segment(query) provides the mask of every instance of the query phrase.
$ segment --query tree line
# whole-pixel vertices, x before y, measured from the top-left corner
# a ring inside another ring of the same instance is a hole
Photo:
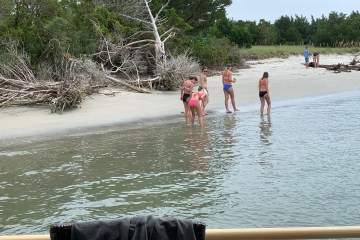
[[[298,45],[310,44],[315,46],[324,47],[335,47],[360,46],[360,15],[358,11],[354,11],[348,16],[342,13],[331,12],[327,17],[325,16],[316,19],[312,18],[310,22],[305,17],[296,15],[294,17],[290,16],[282,16],[272,24],[268,21],[261,19],[258,24],[254,21],[235,21],[227,19],[223,19],[215,24],[214,35],[220,37],[224,36],[228,38],[239,46],[244,47],[250,47],[253,45],[279,45],[283,44]]]
[[[171,0],[152,0],[151,9],[155,15],[168,2],[162,16],[164,20],[158,27],[164,29],[173,28],[176,37],[169,40],[166,44],[166,48],[173,54],[181,54],[187,52],[196,58],[202,64],[213,66],[221,65],[225,62],[241,62],[241,57],[237,55],[236,48],[241,47],[249,48],[254,45],[303,44],[311,44],[315,46],[339,47],[346,46],[358,46],[360,41],[360,15],[358,11],[354,11],[349,15],[333,12],[326,16],[308,21],[304,16],[282,16],[273,23],[262,19],[258,22],[252,21],[235,21],[227,18],[225,8],[231,4],[232,0],[199,0],[193,1]],[[1,0],[0,21],[1,39],[16,40],[31,58],[32,67],[36,68],[44,59],[56,63],[57,55],[65,51],[71,56],[92,55],[98,51],[102,35],[109,41],[118,42],[121,35],[122,39],[131,38],[136,33],[140,33],[137,40],[149,37],[143,24],[124,17],[124,15],[138,16],[144,11],[141,4],[142,0],[120,0],[116,1],[106,0],[27,0]]]

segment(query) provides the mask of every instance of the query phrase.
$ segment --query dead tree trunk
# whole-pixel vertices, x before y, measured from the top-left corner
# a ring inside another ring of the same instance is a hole
[[[174,30],[173,28],[170,29],[161,34],[160,33],[157,25],[160,20],[160,15],[161,13],[168,4],[169,2],[166,3],[159,11],[155,17],[152,13],[150,4],[151,0],[144,0],[144,3],[148,14],[147,18],[149,19],[147,20],[146,20],[122,14],[121,15],[131,19],[145,23],[152,29],[152,33],[154,37],[154,39],[152,43],[154,45],[155,53],[155,61],[156,67],[155,65],[156,72],[160,72],[158,70],[159,67],[164,67],[166,63],[166,58],[165,43],[167,40],[175,35]],[[162,22],[166,19],[161,19]]]

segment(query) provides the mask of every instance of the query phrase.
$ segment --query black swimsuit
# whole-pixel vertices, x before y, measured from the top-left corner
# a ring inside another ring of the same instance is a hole
[[[182,98],[183,102],[187,102],[187,100],[190,96],[190,94],[184,93]]]
[[[259,91],[259,97],[264,97],[267,93],[267,91]]]

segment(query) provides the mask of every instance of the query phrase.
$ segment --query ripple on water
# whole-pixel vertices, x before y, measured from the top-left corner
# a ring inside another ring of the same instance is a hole
[[[273,103],[272,117],[259,117],[256,107],[248,107],[239,114],[224,114],[220,111],[208,116],[204,130],[184,124],[182,117],[160,122],[144,123],[143,127],[126,128],[120,127],[88,135],[75,136],[47,141],[35,141],[28,144],[10,145],[0,151],[1,170],[0,177],[0,212],[5,220],[0,227],[1,234],[47,234],[49,223],[117,217],[141,214],[152,214],[162,216],[178,216],[205,221],[210,228],[353,225],[358,225],[360,190],[360,167],[358,160],[360,133],[358,118],[360,94],[356,92],[346,95],[337,95],[294,101]]]

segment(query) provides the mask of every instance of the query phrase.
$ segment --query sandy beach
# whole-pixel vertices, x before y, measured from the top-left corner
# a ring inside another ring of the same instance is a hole
[[[85,99],[78,108],[61,114],[57,113],[52,114],[49,107],[12,107],[0,109],[0,139],[2,140],[69,132],[76,130],[95,127],[102,127],[117,124],[140,121],[161,117],[180,115],[183,110],[183,105],[179,98],[181,91],[165,92],[155,92],[151,94],[143,94],[111,89],[116,91],[114,96],[105,95],[104,93],[110,93],[110,89],[103,89],[100,94],[93,95]],[[360,71],[355,71],[336,74],[323,68],[307,68],[302,64],[304,60],[302,54],[284,59],[276,58],[248,62],[251,68],[235,71],[234,76],[237,80],[234,87],[236,102],[241,114],[241,109],[248,105],[259,104],[257,85],[259,79],[264,71],[269,71],[270,90],[273,108],[276,108],[277,102],[302,98],[356,90],[360,90]],[[225,112],[221,76],[210,76],[208,80],[210,99],[208,111],[221,111]],[[335,64],[340,63],[349,64],[354,55],[320,55],[320,64]]]

